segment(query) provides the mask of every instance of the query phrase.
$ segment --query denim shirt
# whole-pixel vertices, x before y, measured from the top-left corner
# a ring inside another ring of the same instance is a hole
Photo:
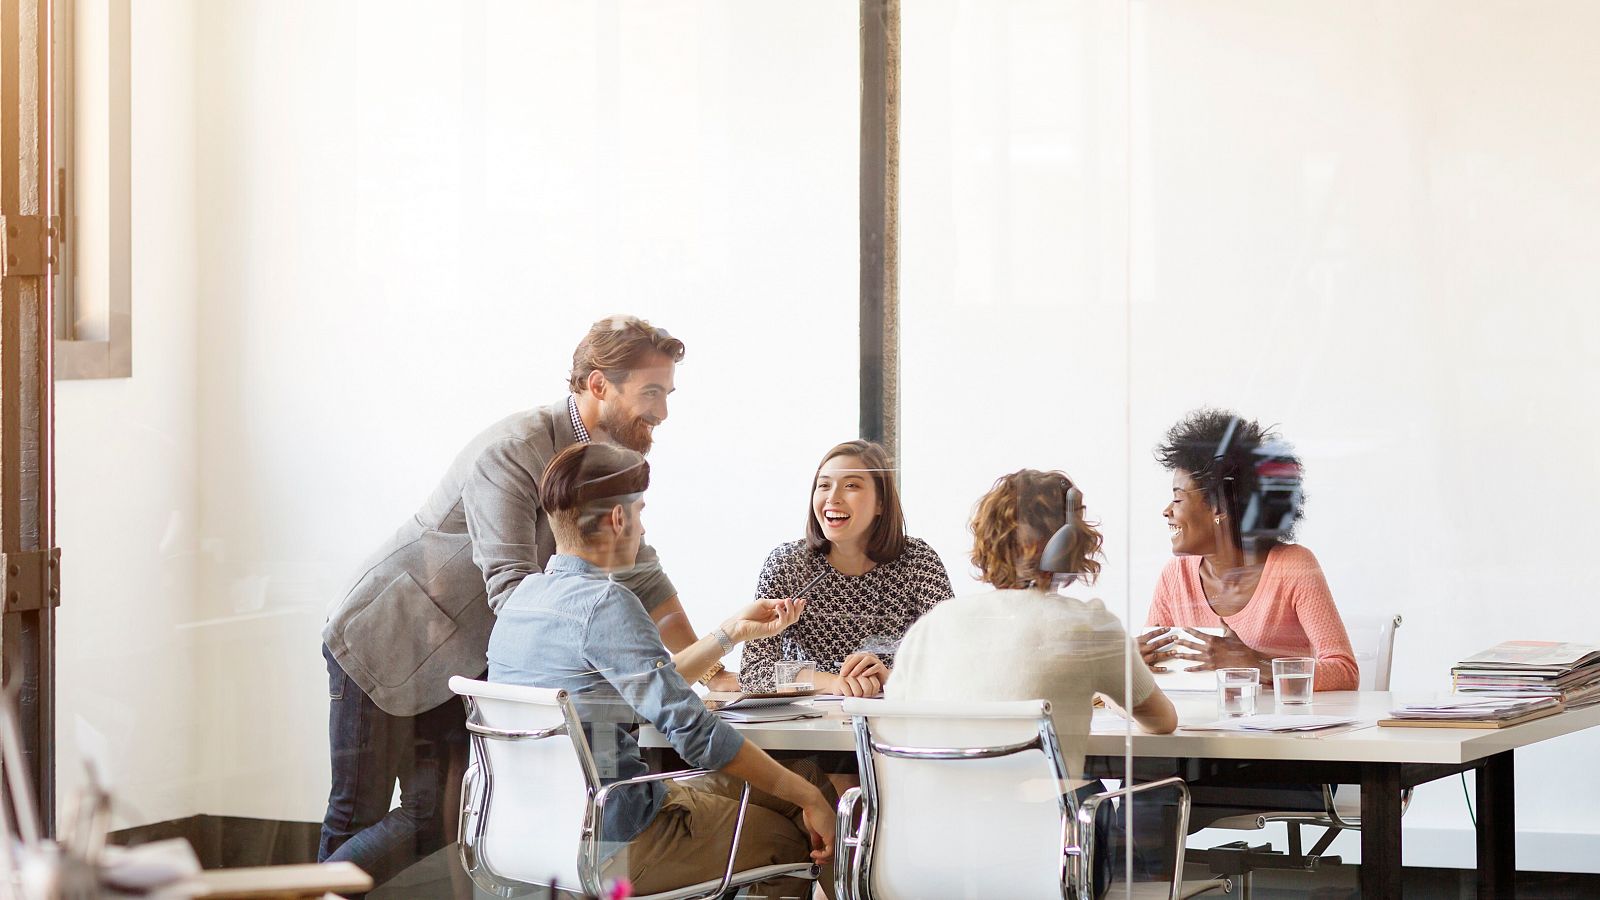
[[[548,559],[544,573],[524,579],[500,609],[488,643],[489,681],[567,690],[581,721],[603,784],[647,774],[637,743],[638,723],[651,722],[691,766],[714,770],[727,766],[742,746],[744,738],[710,711],[677,671],[657,629],[636,595],[601,569],[576,556],[557,554]],[[666,793],[663,782],[620,787],[607,801],[601,833],[608,855],[643,831],[655,816]]]

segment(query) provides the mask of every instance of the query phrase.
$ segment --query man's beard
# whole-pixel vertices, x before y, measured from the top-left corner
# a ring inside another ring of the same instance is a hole
[[[653,443],[652,428],[643,418],[631,417],[619,410],[605,410],[600,417],[600,427],[608,434],[611,441],[615,443],[643,454],[648,454]]]

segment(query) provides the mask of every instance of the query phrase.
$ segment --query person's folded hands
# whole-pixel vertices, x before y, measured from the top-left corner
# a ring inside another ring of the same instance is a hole
[[[869,698],[878,696],[882,689],[882,681],[874,676],[846,676],[840,675],[837,680],[837,693],[843,696]]]
[[[1231,667],[1260,668],[1263,662],[1263,656],[1247,645],[1226,625],[1221,637],[1197,632],[1187,639],[1174,642],[1178,649],[1171,654],[1172,658],[1184,662],[1191,671],[1207,671]]]
[[[1168,668],[1159,664],[1182,657],[1179,636],[1165,626],[1152,631],[1148,631],[1137,639],[1139,651],[1146,665],[1154,671],[1164,671]]]
[[[876,678],[880,684],[887,682],[890,671],[877,655],[867,652],[857,652],[848,656],[844,661],[839,674],[845,677],[851,677],[870,676]]]

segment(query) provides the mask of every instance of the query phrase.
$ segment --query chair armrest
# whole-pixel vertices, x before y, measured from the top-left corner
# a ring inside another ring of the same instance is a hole
[[[593,833],[586,836],[587,845],[586,849],[591,871],[597,874],[600,870],[599,855],[599,833],[603,825],[603,814],[604,806],[612,791],[619,787],[671,780],[684,780],[714,774],[711,770],[694,769],[644,775],[613,782],[602,787],[594,793],[590,801],[595,824]],[[742,788],[735,824],[723,878],[718,888],[709,896],[719,896],[727,891],[732,881],[737,853],[749,802],[750,786],[746,781]]]
[[[856,814],[862,795],[862,789],[858,786],[849,788],[841,795],[837,805],[834,874],[834,900],[854,900],[861,832],[866,822],[856,823]]]
[[[1077,812],[1078,847],[1084,867],[1092,865],[1094,846],[1094,821],[1100,805],[1113,798],[1121,796],[1127,802],[1131,802],[1136,794],[1166,788],[1176,788],[1179,795],[1179,806],[1173,875],[1170,897],[1175,898],[1181,896],[1187,828],[1191,801],[1186,782],[1180,777],[1175,776],[1131,786],[1125,785],[1119,789],[1095,793],[1082,801]]]
[[[656,773],[615,781],[600,788],[595,795],[598,800],[617,787],[668,780],[695,778],[715,774],[712,770],[698,769],[692,769],[660,773]]]
[[[1321,785],[1325,814],[1335,828],[1359,831],[1361,826],[1360,820],[1352,822],[1342,817],[1338,810],[1333,797],[1333,786],[1328,784]],[[1401,816],[1408,810],[1413,794],[1414,788],[1404,788],[1401,792]]]

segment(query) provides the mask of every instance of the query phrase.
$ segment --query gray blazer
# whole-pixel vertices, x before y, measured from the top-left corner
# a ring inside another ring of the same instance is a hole
[[[557,403],[512,415],[485,430],[465,446],[423,506],[368,558],[342,601],[332,607],[322,639],[345,672],[386,712],[398,716],[416,715],[451,699],[447,681],[453,674],[477,678],[486,670],[487,643],[497,610],[526,576],[539,573],[555,550],[555,539],[537,497],[538,479],[555,453],[577,442],[565,398]],[[643,545],[634,571],[618,577],[652,610],[677,594],[652,548]]]

